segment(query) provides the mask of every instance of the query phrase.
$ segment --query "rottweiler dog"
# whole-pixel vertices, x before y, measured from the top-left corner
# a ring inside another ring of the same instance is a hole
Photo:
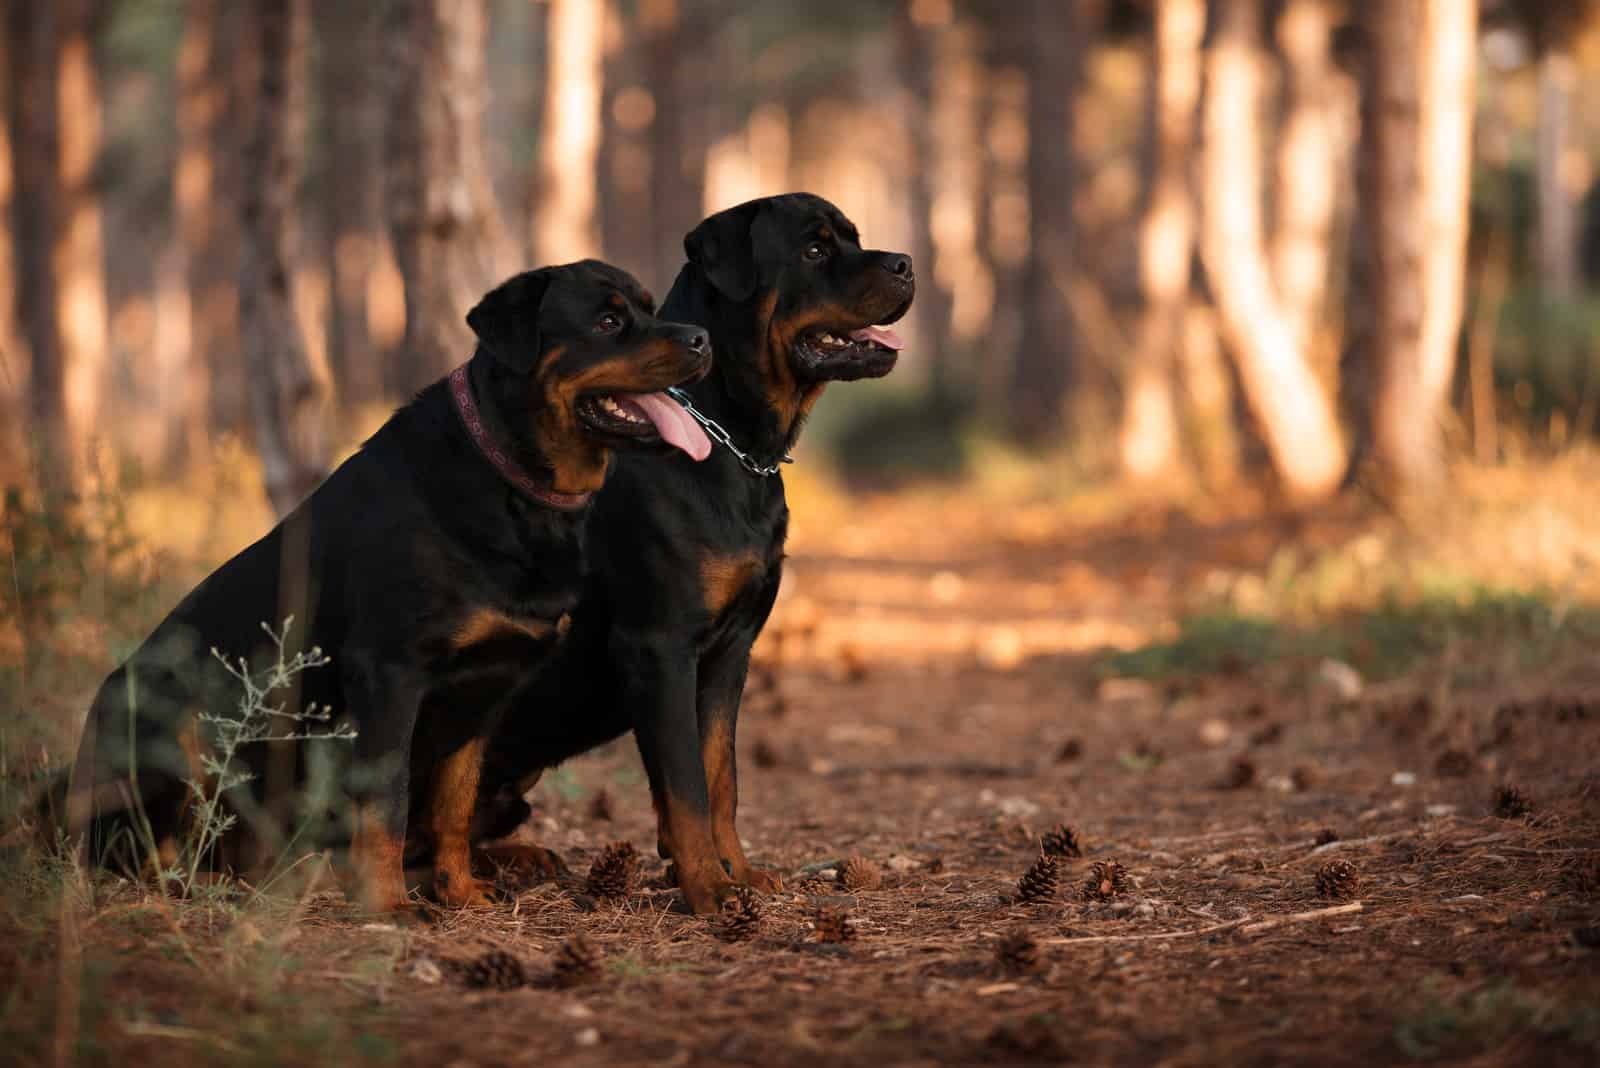
[[[344,751],[340,794],[355,800],[350,855],[355,897],[369,911],[393,911],[407,904],[401,852],[408,826],[432,844],[434,894],[447,905],[483,905],[486,889],[471,874],[468,837],[484,742],[502,699],[558,645],[583,586],[582,532],[617,448],[681,448],[698,460],[711,446],[665,389],[698,381],[710,368],[712,348],[705,328],[657,318],[650,295],[628,274],[605,263],[587,261],[521,273],[488,293],[466,318],[478,341],[471,359],[402,408],[270,533],[223,565],[192,591],[101,687],[90,712],[66,803],[69,829],[86,832],[91,859],[105,861],[125,829],[142,848],[121,864],[169,863],[184,829],[191,782],[204,782],[217,736],[205,713],[228,715],[240,686],[206,650],[243,654],[258,670],[275,656],[260,627],[294,616],[289,655],[318,648],[332,663],[300,674],[296,692],[273,694],[272,702],[330,708],[356,735],[342,746],[325,736],[245,746],[257,787],[228,795],[259,843],[285,833],[272,786],[304,782],[313,747]],[[291,771],[275,766],[287,752]]]
[[[713,912],[736,884],[774,890],[779,880],[749,863],[736,830],[735,728],[752,645],[766,622],[779,587],[788,514],[780,468],[826,383],[884,376],[894,367],[902,342],[887,326],[907,313],[914,295],[913,261],[903,253],[862,249],[856,228],[836,207],[811,194],[792,194],[753,201],[710,216],[685,237],[687,260],[663,305],[663,315],[709,328],[717,357],[711,374],[688,390],[691,411],[712,420],[720,446],[700,465],[672,455],[624,455],[595,504],[587,539],[590,574],[567,642],[545,670],[512,699],[486,754],[474,834],[485,840],[510,832],[529,814],[523,795],[543,770],[632,729],[637,737],[658,820],[658,852],[671,860],[688,905],[697,913]]]

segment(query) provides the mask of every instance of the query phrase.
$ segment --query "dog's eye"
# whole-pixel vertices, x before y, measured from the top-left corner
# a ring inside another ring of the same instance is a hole
[[[809,261],[816,262],[823,260],[828,254],[828,250],[826,246],[819,242],[813,242],[805,248],[803,254],[805,259]]]
[[[601,316],[596,322],[594,328],[596,333],[612,333],[620,329],[623,325],[621,317],[612,313],[608,313]]]

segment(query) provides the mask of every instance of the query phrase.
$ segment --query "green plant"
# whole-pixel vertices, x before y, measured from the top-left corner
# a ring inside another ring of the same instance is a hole
[[[289,655],[285,646],[294,618],[289,616],[277,632],[265,622],[260,625],[274,646],[276,657],[267,667],[254,673],[243,656],[234,660],[213,647],[210,653],[237,682],[241,690],[232,715],[206,710],[197,717],[210,732],[212,745],[199,756],[204,780],[186,780],[196,805],[181,865],[162,872],[162,882],[189,896],[195,890],[200,872],[223,835],[237,823],[237,814],[226,807],[225,798],[228,792],[251,782],[255,775],[234,760],[244,746],[261,741],[354,740],[356,731],[346,723],[323,726],[331,722],[332,710],[312,703],[299,710],[273,701],[273,695],[291,689],[299,675],[332,662],[317,646]]]

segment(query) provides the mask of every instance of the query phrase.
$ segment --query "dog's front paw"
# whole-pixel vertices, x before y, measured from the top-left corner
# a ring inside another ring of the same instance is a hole
[[[763,894],[772,894],[781,891],[783,887],[782,878],[773,870],[745,864],[742,869],[736,867],[733,874],[734,880],[741,885],[747,886]]]
[[[440,904],[455,908],[489,908],[495,904],[493,886],[485,881],[448,872],[441,871],[435,873],[435,894]]]
[[[735,895],[739,885],[724,875],[707,873],[703,878],[686,878],[684,873],[678,872],[678,884],[689,909],[696,915],[713,915],[718,912],[723,901]]]

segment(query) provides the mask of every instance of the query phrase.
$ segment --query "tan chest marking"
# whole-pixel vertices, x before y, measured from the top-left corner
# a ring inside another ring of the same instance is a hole
[[[540,641],[564,635],[570,625],[570,618],[565,614],[555,623],[512,616],[497,610],[484,608],[471,611],[453,630],[450,640],[451,647],[458,651],[493,640],[520,639]]]
[[[710,555],[702,560],[700,571],[702,589],[707,610],[713,616],[719,615],[747,584],[753,581],[762,573],[762,562],[760,556],[754,552],[729,555]]]

